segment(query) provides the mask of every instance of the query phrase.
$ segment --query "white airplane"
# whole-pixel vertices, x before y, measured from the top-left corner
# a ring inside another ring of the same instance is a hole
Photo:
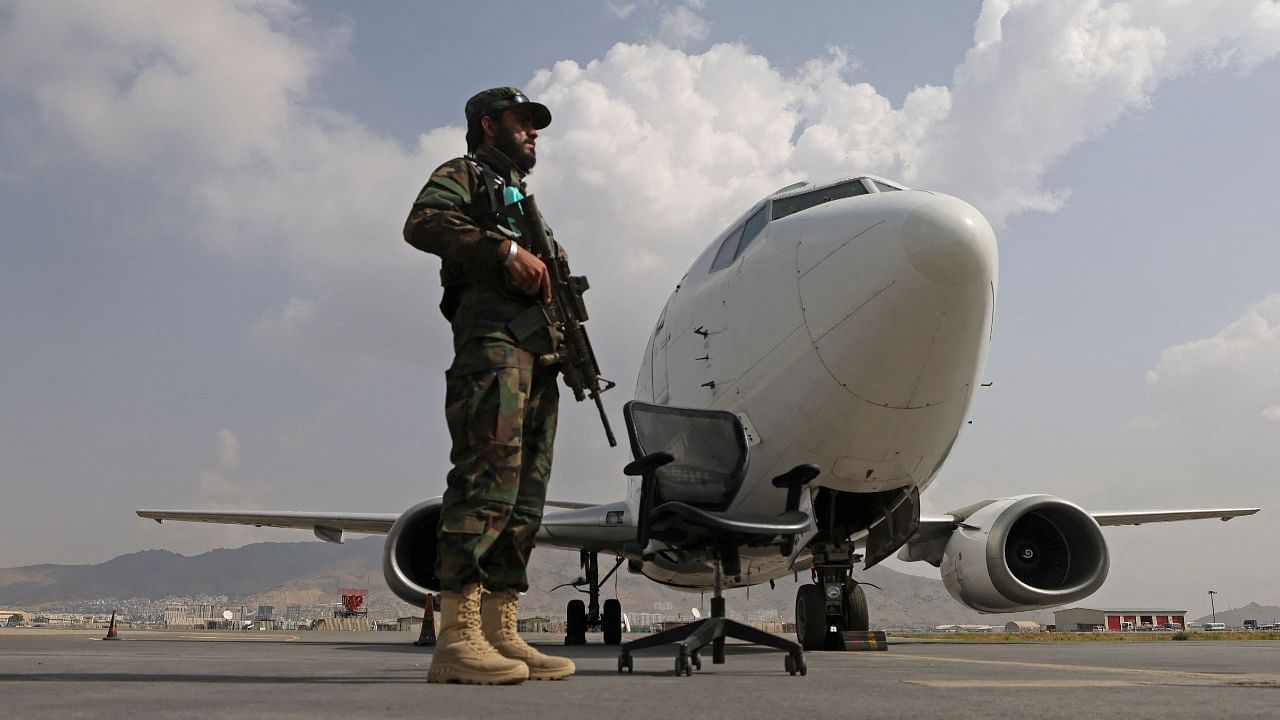
[[[851,576],[857,561],[869,568],[897,551],[900,558],[939,566],[945,586],[959,602],[981,612],[1011,612],[1068,604],[1094,593],[1108,576],[1109,554],[1100,526],[1244,516],[1258,508],[1091,512],[1048,494],[988,499],[938,517],[920,516],[920,501],[956,442],[984,370],[997,294],[997,243],[990,225],[974,207],[949,195],[910,189],[880,177],[860,176],[822,185],[792,184],[755,203],[706,248],[678,284],[659,315],[638,376],[635,399],[659,405],[732,411],[742,422],[751,457],[746,476],[726,512],[760,515],[778,514],[788,493],[770,480],[801,464],[815,464],[821,472],[801,494],[799,509],[811,519],[801,536],[767,545],[739,547],[741,573],[724,578],[723,587],[750,586],[811,569],[814,579],[797,593],[797,633],[804,649],[821,648],[832,630],[867,630],[869,622],[863,591]],[[667,552],[637,543],[641,482],[632,478],[624,500],[609,504],[547,503],[566,510],[545,515],[538,543],[580,551],[591,606],[575,599],[568,608],[569,641],[583,641],[586,626],[603,629],[606,644],[619,643],[623,618],[617,600],[607,601],[600,615],[598,553],[612,555],[630,569],[667,586],[710,591],[719,572],[707,554]],[[399,514],[137,511],[144,518],[310,529],[322,540],[340,543],[344,532],[385,534],[384,577],[397,597],[421,607],[435,587],[432,572],[440,499],[432,497]]]

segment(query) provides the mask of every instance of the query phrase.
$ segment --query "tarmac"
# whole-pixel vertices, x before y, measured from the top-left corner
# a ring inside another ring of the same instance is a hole
[[[432,648],[413,646],[414,633],[137,631],[125,628],[117,642],[102,641],[103,631],[0,629],[0,718],[347,718],[591,718],[660,720],[678,715],[689,718],[913,718],[971,716],[990,718],[1080,718],[1122,716],[1129,718],[1274,718],[1280,715],[1280,641],[978,643],[894,641],[886,652],[807,652],[807,676],[790,676],[783,670],[783,653],[744,645],[730,645],[726,664],[712,665],[709,652],[691,678],[674,676],[674,652],[659,648],[636,653],[634,674],[619,674],[616,649],[598,643],[566,648],[552,635],[525,636],[546,650],[573,657],[579,673],[566,681],[491,687],[425,684]]]

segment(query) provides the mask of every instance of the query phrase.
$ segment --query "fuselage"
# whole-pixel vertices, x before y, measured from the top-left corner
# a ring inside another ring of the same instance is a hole
[[[906,189],[881,179],[860,177],[826,185],[783,189],[755,204],[706,247],[669,298],[651,336],[636,387],[636,398],[661,404],[729,410],[741,416],[749,432],[749,473],[731,509],[777,513],[784,497],[768,480],[799,463],[813,463],[822,470],[814,485],[852,493],[871,493],[913,486],[923,491],[936,475],[956,439],[981,378],[990,336],[997,286],[997,250],[994,234],[984,217],[970,205],[949,195]],[[742,585],[790,572],[786,562],[753,563]],[[681,584],[676,567],[654,579]]]

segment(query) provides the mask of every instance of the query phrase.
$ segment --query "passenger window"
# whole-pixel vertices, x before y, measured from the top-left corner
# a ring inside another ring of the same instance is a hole
[[[772,204],[773,210],[772,219],[777,220],[830,201],[861,195],[868,192],[860,179],[855,179],[844,183],[788,197],[775,199]]]
[[[769,207],[766,205],[758,210],[745,224],[741,239],[735,257],[742,255],[753,241],[763,230],[767,224],[769,218],[768,213]]]
[[[714,272],[730,265],[736,256],[738,244],[742,234],[742,227],[740,226],[729,233],[718,250],[716,255],[710,268],[710,272]]]

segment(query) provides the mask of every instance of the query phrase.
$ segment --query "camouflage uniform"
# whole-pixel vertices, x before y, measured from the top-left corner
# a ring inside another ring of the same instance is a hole
[[[556,340],[546,326],[538,300],[514,289],[498,252],[505,236],[496,231],[492,205],[503,197],[501,184],[524,189],[522,173],[508,157],[492,146],[481,144],[473,156],[451,159],[434,172],[413,205],[403,233],[407,243],[441,257],[444,292],[440,310],[452,324],[455,358],[446,375],[446,418],[452,442],[451,463],[443,504],[435,573],[443,590],[457,592],[468,584],[480,582],[490,591],[528,590],[526,567],[540,525],[550,472],[558,408],[557,367],[539,367],[536,357],[555,350]]]

